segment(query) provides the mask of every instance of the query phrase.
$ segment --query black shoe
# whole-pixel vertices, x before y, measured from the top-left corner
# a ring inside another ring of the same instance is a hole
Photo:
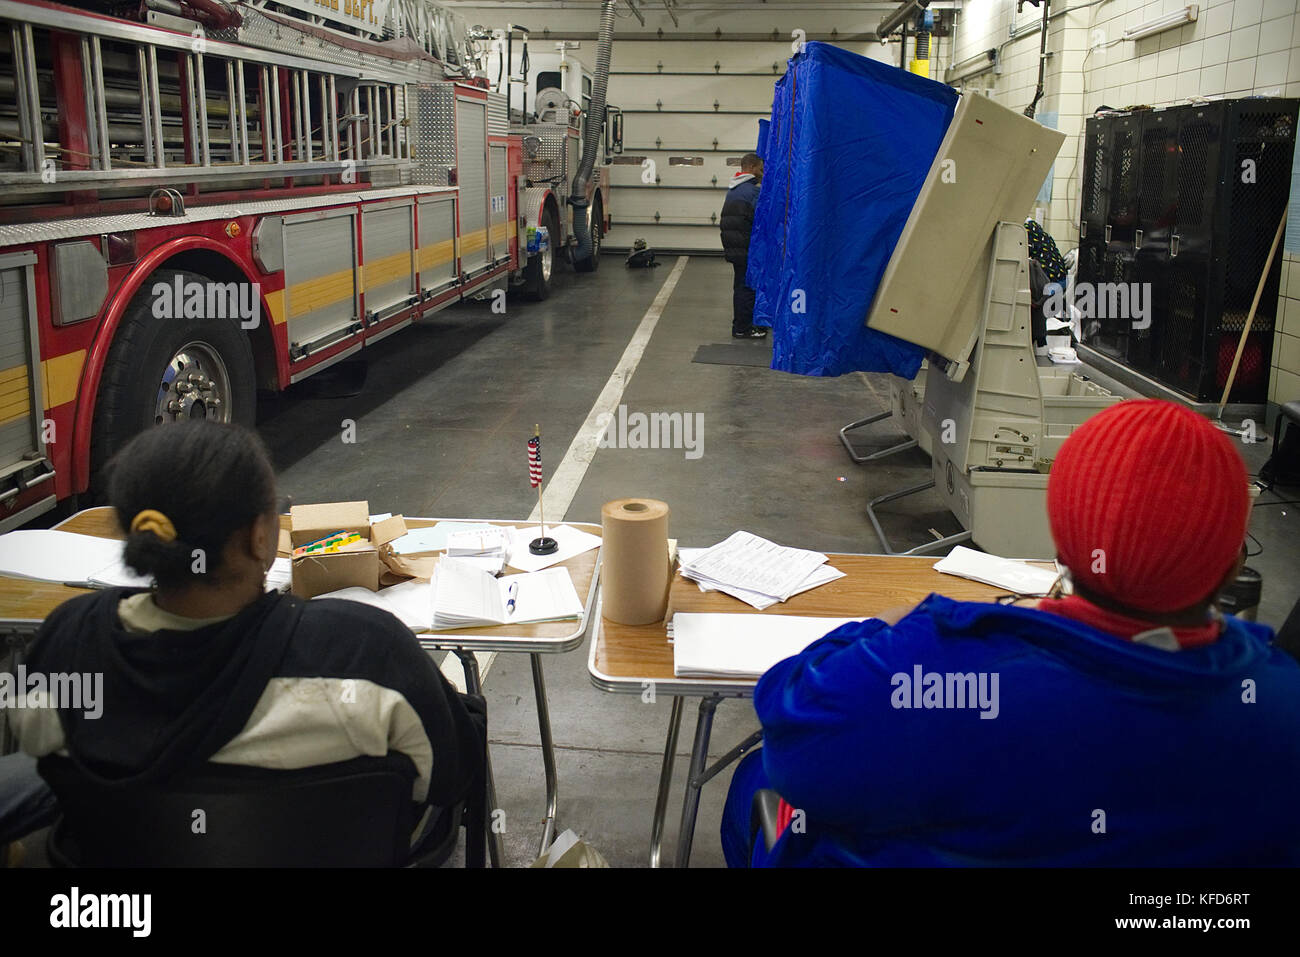
[[[752,327],[743,331],[733,331],[732,336],[736,339],[762,339],[766,338],[768,334],[768,329],[761,327]]]

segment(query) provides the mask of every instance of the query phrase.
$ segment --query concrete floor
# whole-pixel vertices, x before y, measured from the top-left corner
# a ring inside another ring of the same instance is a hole
[[[373,509],[415,516],[511,518],[527,516],[537,500],[526,480],[525,443],[534,423],[542,424],[545,476],[550,479],[675,262],[654,270],[628,270],[610,256],[594,276],[561,272],[547,303],[510,302],[506,315],[493,314],[487,302],[461,304],[378,344],[363,363],[321,374],[262,404],[258,426],[274,457],[282,487],[298,503],[366,498]],[[692,461],[680,450],[599,449],[564,518],[598,523],[603,501],[631,495],[659,498],[672,505],[671,534],[684,545],[710,545],[740,527],[780,542],[827,551],[874,552],[880,547],[862,508],[869,497],[928,478],[928,459],[914,449],[865,467],[852,464],[836,437],[839,426],[887,406],[885,377],[856,374],[837,379],[802,378],[759,367],[693,364],[700,343],[729,343],[731,267],[718,258],[689,259],[621,401],[631,410],[704,414],[703,455]],[[586,648],[544,659],[559,774],[560,826],[573,828],[616,866],[646,865],[653,803],[671,701],[601,693],[588,681]],[[523,655],[498,655],[484,681],[498,799],[505,812],[506,864],[522,867],[535,859],[544,811],[542,766],[529,662]],[[1300,594],[1300,542],[1296,506],[1278,503],[1300,494],[1263,494],[1254,512],[1251,565],[1265,578],[1259,619],[1278,627]],[[894,542],[915,544],[958,529],[933,492],[898,502],[884,524]],[[705,787],[691,863],[697,867],[722,865],[718,828],[730,770]],[[758,727],[749,701],[727,700],[717,710],[710,757],[717,758]],[[687,701],[664,844],[666,864],[672,861],[697,701]],[[858,436],[863,445],[892,443],[899,436],[885,422]],[[44,866],[43,832],[27,838],[28,866]],[[1241,447],[1252,473],[1267,459],[1267,444]],[[766,356],[767,342],[736,344]],[[347,426],[354,426],[355,444],[341,441]]]
[[[536,500],[525,479],[525,442],[534,423],[542,424],[545,474],[552,475],[674,262],[654,270],[628,270],[610,256],[594,276],[558,275],[553,298],[542,304],[511,300],[506,316],[493,314],[486,302],[459,305],[380,344],[370,353],[365,385],[349,396],[346,374],[311,380],[265,405],[259,426],[280,469],[282,488],[299,502],[365,498],[373,509],[422,516],[523,517]],[[755,367],[692,364],[700,343],[729,342],[730,267],[718,258],[690,259],[622,399],[629,409],[704,414],[704,455],[688,461],[681,450],[599,450],[564,518],[598,523],[602,502],[631,494],[662,499],[672,506],[671,533],[686,545],[711,545],[739,527],[784,543],[830,551],[879,551],[863,509],[866,498],[928,476],[928,459],[914,450],[869,466],[852,465],[836,437],[840,425],[886,406],[884,377],[802,378]],[[545,660],[559,768],[561,827],[572,827],[617,867],[646,864],[651,814],[670,702],[597,692],[587,677],[585,648]],[[507,863],[522,866],[534,859],[545,805],[530,671],[525,656],[498,655],[485,681],[499,801],[506,812]],[[1250,562],[1266,580],[1260,619],[1279,625],[1300,591],[1300,543],[1293,506],[1258,507],[1252,530],[1265,550]],[[898,505],[885,524],[895,542],[917,543],[958,528],[936,497],[921,495]],[[692,865],[722,865],[717,829],[730,772],[724,772],[705,788]],[[748,701],[727,701],[718,708],[712,751],[719,756],[758,726]],[[670,862],[697,702],[690,701],[684,723],[665,847]],[[1267,457],[1264,446],[1243,448],[1252,471]],[[355,446],[341,444],[344,419],[355,421]],[[881,445],[894,435],[886,424],[877,434]],[[744,346],[766,352],[766,342]]]

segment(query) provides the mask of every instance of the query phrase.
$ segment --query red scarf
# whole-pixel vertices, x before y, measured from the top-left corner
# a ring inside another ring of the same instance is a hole
[[[1160,627],[1154,623],[1099,607],[1076,594],[1059,599],[1044,598],[1038,601],[1037,609],[1086,624],[1099,630],[1126,640],[1132,640],[1133,636]],[[1222,625],[1219,620],[1209,620],[1205,625],[1190,627],[1179,627],[1167,626],[1182,649],[1201,647],[1212,643],[1221,635]]]

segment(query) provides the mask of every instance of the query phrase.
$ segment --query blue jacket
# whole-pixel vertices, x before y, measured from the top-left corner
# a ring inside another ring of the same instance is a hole
[[[953,601],[933,595],[893,628],[876,619],[845,625],[764,674],[753,699],[764,730],[763,763],[772,787],[805,816],[806,830],[787,829],[764,862],[773,865],[928,866],[932,865],[1139,866],[1300,865],[1300,665],[1271,644],[1271,629],[1229,617],[1224,635],[1207,647],[1170,652],[1121,640],[1077,622],[1033,609]],[[969,686],[961,680],[935,682],[928,673],[977,676],[964,707],[954,707]]]

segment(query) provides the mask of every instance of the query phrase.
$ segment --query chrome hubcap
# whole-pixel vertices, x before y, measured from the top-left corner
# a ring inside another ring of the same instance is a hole
[[[544,249],[540,250],[541,262],[541,273],[543,281],[549,282],[552,274],[553,256],[553,243],[556,241],[552,233],[548,238],[549,240]]]
[[[230,389],[229,375],[225,364],[215,349],[203,342],[190,342],[177,351],[165,367],[159,386],[155,414],[156,425],[196,419],[206,419],[219,422],[231,422]]]

